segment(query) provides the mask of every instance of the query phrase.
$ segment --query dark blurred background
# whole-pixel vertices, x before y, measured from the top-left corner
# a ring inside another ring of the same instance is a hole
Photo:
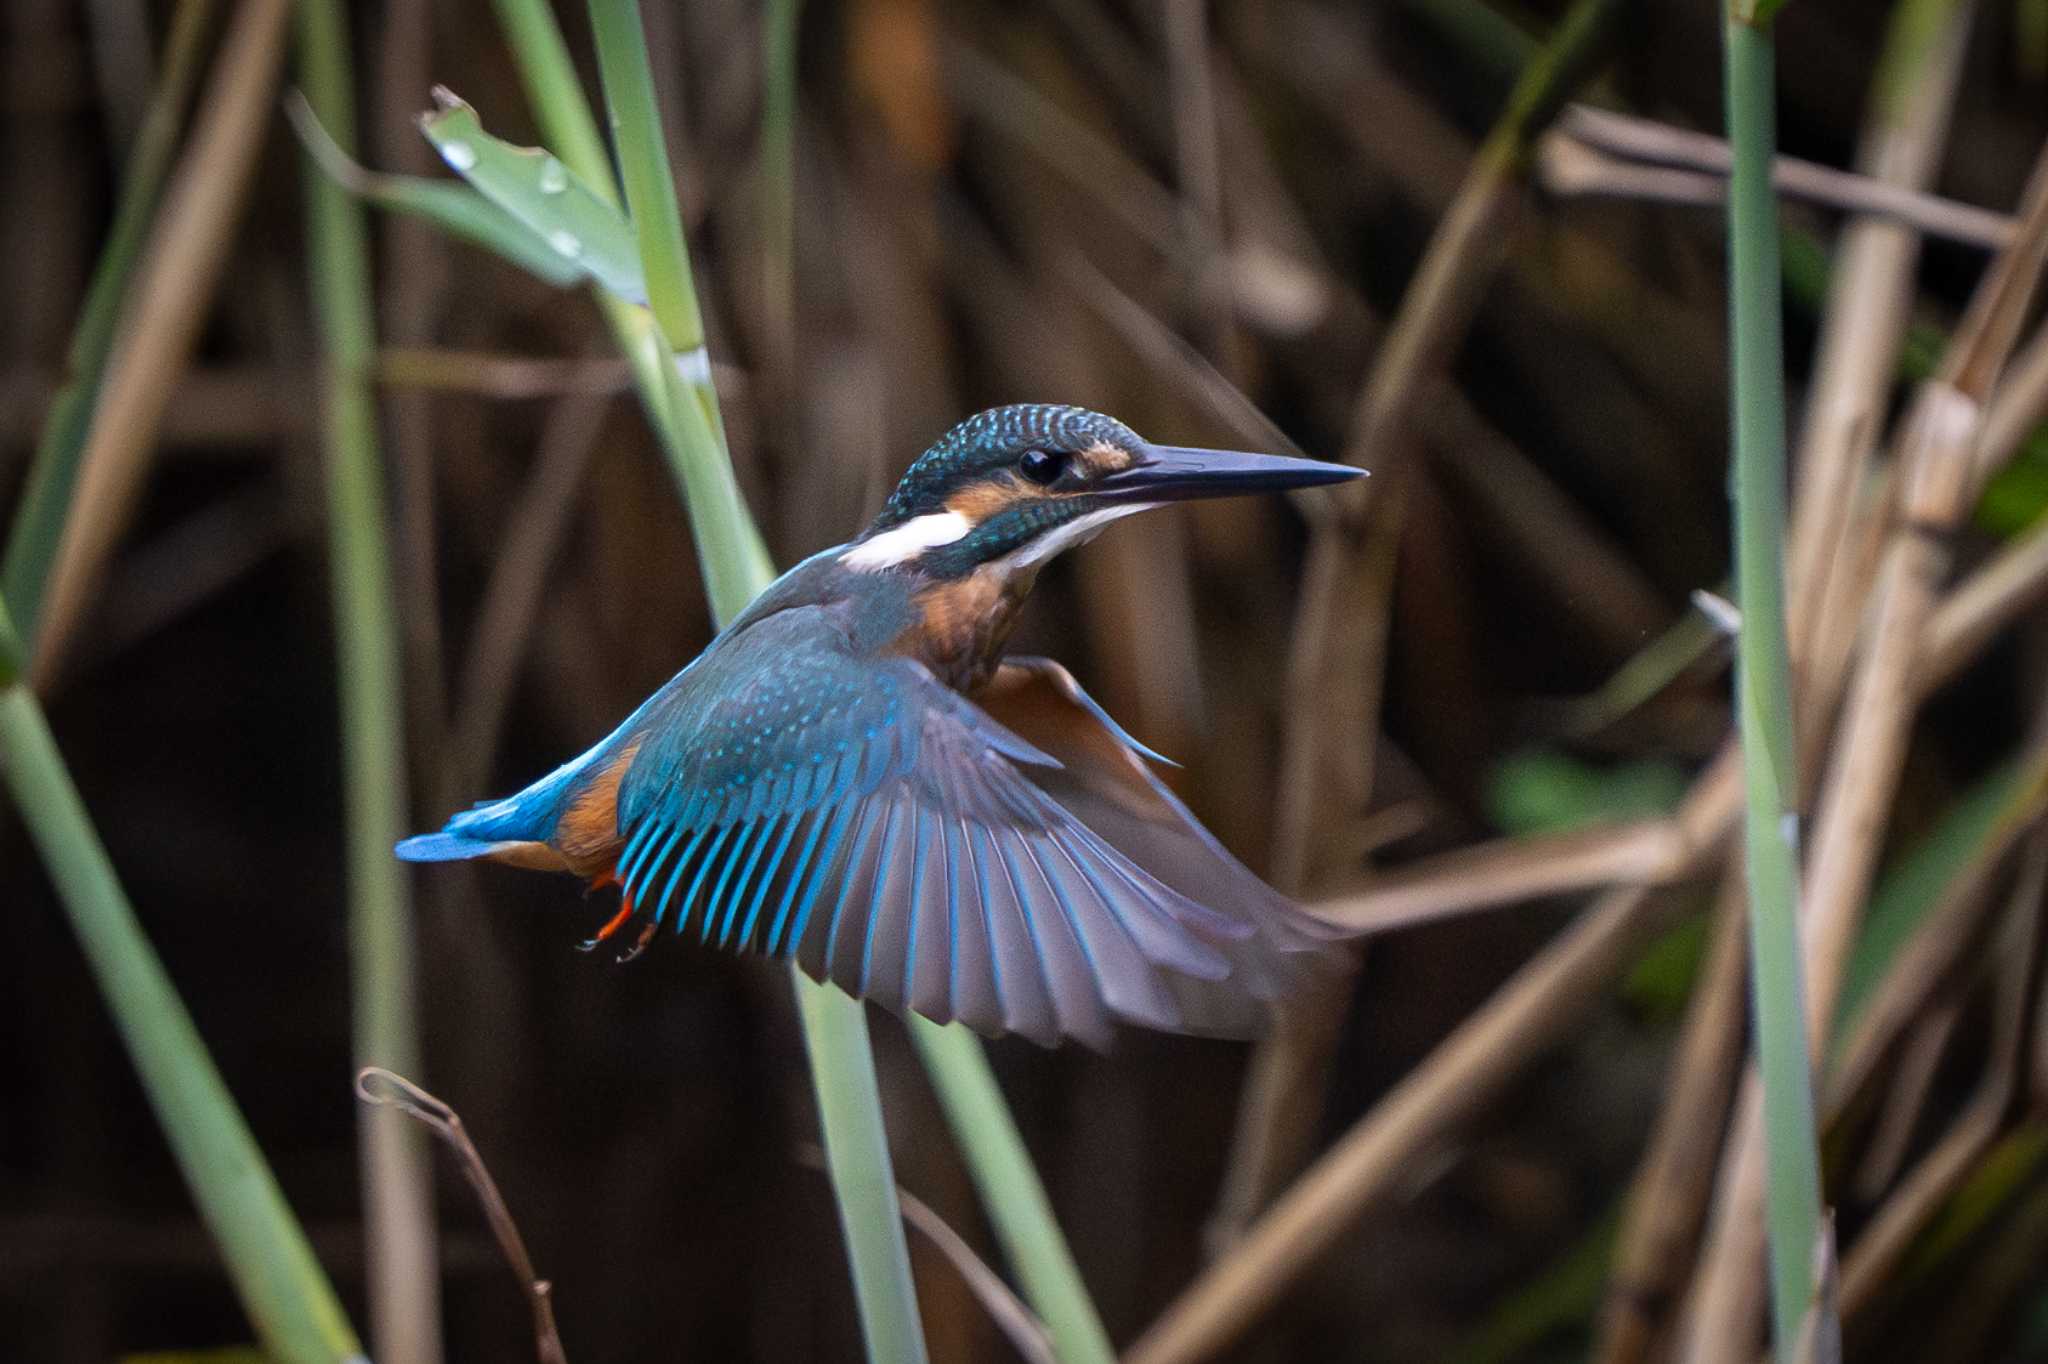
[[[1161,441],[1242,446],[1260,436],[1236,389],[1305,452],[1339,456],[1379,336],[1526,54],[1563,6],[1410,3],[815,0],[802,11],[793,284],[763,255],[759,7],[714,0],[645,9],[741,483],[782,563],[854,533],[914,454],[956,419],[997,402],[1050,399],[1109,410]],[[1579,818],[1582,806],[1663,809],[1726,729],[1725,677],[1711,648],[1647,705],[1587,721],[1588,697],[1727,573],[1721,215],[1716,211],[1531,193],[1417,448],[1364,454],[1411,464],[1386,593],[1356,609],[1385,628],[1356,689],[1377,707],[1368,798],[1319,808],[1299,887],[1309,893],[1476,838]],[[140,503],[48,698],[54,728],[149,932],[359,1322],[362,1267],[343,908],[340,773],[297,146],[274,114],[218,294],[170,401]],[[427,1084],[462,1112],[551,1281],[572,1360],[850,1358],[859,1346],[829,1187],[794,1155],[815,1129],[783,974],[668,942],[631,967],[572,950],[610,911],[562,880],[452,867],[417,876]],[[397,546],[411,769],[398,773],[420,828],[578,753],[702,647],[712,632],[684,514],[593,306],[413,224],[376,220],[384,437]],[[69,1364],[250,1336],[40,866],[14,819],[1,817],[0,1357]],[[1247,1360],[1456,1358],[1612,1218],[1658,1101],[1688,967],[1645,970],[1352,1232],[1251,1335]],[[1275,499],[1201,508],[1125,526],[1046,574],[1014,647],[1061,657],[1138,737],[1182,762],[1186,798],[1253,867],[1269,867],[1290,635],[1306,529]],[[0,511],[12,510],[103,230],[167,15],[153,0],[10,0],[0,30]],[[1197,1271],[1228,1155],[1247,1047],[1128,1033],[1108,1057],[1000,1041],[990,1051],[1113,1336],[1131,1340]],[[1386,937],[1366,957],[1315,1125],[1326,1141],[1368,1108],[1564,920],[1568,905],[1544,902]],[[441,82],[515,143],[541,139],[484,0],[354,6],[365,162],[431,171],[412,119]],[[1982,4],[1938,191],[2009,210],[2048,122],[2019,4]],[[1851,162],[1886,15],[1856,0],[1797,0],[1781,24],[1785,150],[1837,166]],[[1625,4],[1601,98],[1692,128],[1719,128],[1718,24],[1712,4]],[[529,1322],[468,1190],[444,1161],[437,1183],[450,1360],[530,1358]],[[979,1245],[990,1244],[970,1186],[899,1024],[875,1018],[899,1178]],[[1945,698],[1916,757],[1907,807],[1934,803],[2008,743],[2033,671],[2007,649]],[[936,1358],[1010,1357],[952,1270],[912,1238]],[[1984,255],[1935,242],[1921,267],[1925,319],[1951,323]],[[511,555],[532,579],[510,627],[479,612]],[[1787,291],[1794,380],[1807,364],[1819,289]],[[1577,1357],[1585,1316],[1543,1333],[1532,1359]],[[1799,208],[1787,222],[1825,249],[1837,219]],[[583,13],[562,18],[595,89]],[[1195,76],[1173,34],[1193,10]]]

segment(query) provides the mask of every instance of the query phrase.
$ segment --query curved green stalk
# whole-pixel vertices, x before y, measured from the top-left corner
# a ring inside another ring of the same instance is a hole
[[[1768,28],[1738,1],[1727,18],[1725,64],[1728,135],[1734,158],[1729,200],[1736,586],[1742,612],[1737,661],[1737,698],[1747,797],[1744,851],[1750,915],[1756,1043],[1762,1080],[1773,1333],[1780,1359],[1791,1359],[1815,1300],[1815,1252],[1823,1227],[1798,919],[1796,760],[1783,589],[1786,465],[1778,224],[1770,177],[1775,149],[1773,44]]]
[[[592,0],[591,13],[630,216],[636,229],[652,319],[630,353],[637,373],[658,372],[696,541],[715,615],[723,624],[772,581],[773,567],[735,483],[721,428],[695,293],[636,0]],[[792,970],[833,1187],[837,1197],[869,1359],[921,1364],[926,1356],[863,1005]]]
[[[1112,1364],[1114,1348],[1091,1299],[978,1038],[959,1024],[943,1026],[915,1017],[909,1027],[996,1232],[1033,1308],[1045,1323],[1062,1364]]]
[[[715,616],[727,620],[771,580],[774,570],[737,488],[716,414],[702,330],[643,38],[633,0],[593,0],[593,24],[638,246],[648,308],[600,291],[598,296],[682,487]],[[826,1141],[829,1168],[842,1214],[871,1359],[921,1361],[924,1353],[863,1009],[845,996],[793,973]],[[963,1034],[923,1053],[973,1167],[1037,1310],[1066,1334],[1072,1359],[1107,1359],[1108,1345],[975,1038]],[[564,167],[608,198],[611,166],[579,130],[594,128],[553,15],[542,0],[496,0],[500,18],[513,40],[528,93]],[[771,37],[771,62],[793,61],[795,5],[785,1]]]
[[[267,1357],[285,1364],[333,1364],[361,1360],[361,1349],[343,1311],[251,1133],[133,912],[55,744],[40,706],[21,678],[23,654],[4,607],[0,604],[0,774],[54,883],[184,1178],[217,1245]]]

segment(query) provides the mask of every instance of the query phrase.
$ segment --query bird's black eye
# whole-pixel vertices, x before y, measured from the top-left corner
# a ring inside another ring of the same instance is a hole
[[[1061,454],[1034,449],[1025,452],[1018,461],[1018,470],[1025,479],[1040,486],[1051,485],[1066,468],[1066,457]]]

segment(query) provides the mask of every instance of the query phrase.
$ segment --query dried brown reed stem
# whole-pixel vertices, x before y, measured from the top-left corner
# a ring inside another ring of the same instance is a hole
[[[2016,829],[1988,843],[1944,889],[1940,899],[1898,953],[1886,977],[1857,1015],[1828,1069],[1821,1108],[1827,1121],[1839,1120],[1860,1093],[1873,1083],[1928,1005],[1929,997],[1954,976],[1961,962],[1980,945],[1984,923],[1992,911],[1992,879],[2021,830]]]
[[[1653,898],[1657,892],[1632,887],[1607,891],[1573,926],[1550,943],[1440,1045],[1429,1061],[1400,1083],[1275,1203],[1232,1249],[1198,1278],[1124,1355],[1126,1364],[1178,1364],[1215,1355],[1265,1312],[1287,1285],[1336,1241],[1368,1205],[1394,1191],[1414,1168],[1418,1154],[1492,1099],[1523,1066],[1569,1031],[1596,1002],[1606,982],[1670,924],[1679,906]]]
[[[1979,483],[1977,453],[1986,401],[2010,353],[2048,253],[2048,156],[2037,164],[2023,200],[2021,234],[1981,283],[1938,376],[1924,387],[1907,424],[1897,459],[1898,502],[1837,739],[1821,791],[1802,912],[1810,1046],[1822,1045],[1880,848],[1914,711],[1914,661],[1949,564],[1948,535],[1962,518]],[[1733,1137],[1738,1149],[1722,1186],[1721,1213],[1702,1265],[1682,1340],[1681,1357],[1701,1361],[1745,1354],[1758,1312],[1756,1266],[1763,1252],[1762,1220],[1745,1215],[1761,1203],[1759,1106],[1753,1072],[1744,1089]]]
[[[288,6],[281,0],[242,0],[225,35],[190,135],[139,264],[83,452],[69,518],[52,569],[31,675],[36,690],[46,692],[59,672],[64,652],[134,509],[171,393],[190,355],[225,262],[265,132],[282,65]]]
[[[1724,139],[1642,118],[1575,105],[1544,140],[1539,162],[1544,190],[1560,196],[1604,196],[1693,205],[1723,204],[1731,159]],[[1886,218],[1914,231],[1991,250],[2003,249],[2012,239],[2016,225],[2011,217],[1869,176],[1780,155],[1774,165],[1773,186],[1783,198],[1831,209]]]
[[[1910,1147],[1940,1065],[1963,1017],[1960,1001],[1936,996],[1928,998],[1900,1041],[1890,1068],[1890,1082],[1880,1098],[1867,1141],[1846,1181],[1846,1197],[1862,1203],[1877,1203],[1893,1182],[1910,1154]]]
[[[1860,217],[1846,225],[1840,236],[1795,463],[1796,496],[1789,529],[1788,580],[1795,588],[1787,604],[1796,683],[1804,681],[1816,620],[1827,619],[1813,608],[1825,599],[1830,575],[1840,560],[1858,490],[1881,432],[1897,356],[1904,340],[1914,298],[1920,234],[1895,221]],[[1947,136],[1973,4],[1956,4],[1940,43],[1928,51],[1903,103],[1894,108],[1885,90],[1874,90],[1857,160],[1859,168],[1871,179],[1906,190],[1921,190],[1932,183]],[[1912,39],[1896,28],[1889,41],[1894,48]],[[1803,707],[1802,729],[1821,729]]]
[[[1980,462],[1987,470],[2005,462],[2048,416],[2048,330],[2039,331],[2013,356],[2001,378],[1984,419],[1984,432],[1980,449]]]
[[[1978,1163],[2012,1115],[2015,1102],[2024,1094],[2042,963],[2044,888],[2048,888],[2048,827],[2035,822],[2028,831],[2021,869],[2005,902],[2005,928],[1993,956],[1998,998],[1990,1055],[1979,1091],[1945,1134],[1908,1175],[1857,1238],[1843,1262],[1841,1308],[1847,1317],[1874,1303],[1914,1239]]]
[[[1316,1166],[1238,1245],[1191,1285],[1141,1341],[1132,1357],[1142,1360],[1194,1359],[1218,1349],[1257,1317],[1346,1224],[1392,1187],[1391,1166],[1406,1167],[1487,1094],[1495,1092],[1538,1049],[1517,1047],[1512,1057],[1497,1058],[1470,1044],[1474,1031],[1495,1043],[1505,1020],[1532,1018],[1547,1023],[1554,1011],[1574,1017],[1608,977],[1548,969],[1561,958],[1574,964],[1599,953],[1629,917],[1617,898],[1641,893],[1638,888],[1618,888],[1519,973]],[[1914,661],[1911,687],[1916,699],[1946,682],[1985,646],[1993,635],[2048,591],[2048,530],[2011,545],[1939,603],[1927,621],[1924,653]],[[1693,844],[1707,856],[1720,848],[1738,810],[1738,759],[1726,750],[1698,781],[1679,814]],[[1414,1109],[1419,1096],[1455,1096],[1459,1106],[1441,1123]],[[1306,1233],[1315,1239],[1301,1246],[1291,1242]]]
[[[1212,1254],[1230,1248],[1306,1157],[1351,982],[1341,976],[1314,994],[1303,995],[1282,1013],[1273,1032],[1255,1047],[1240,1100],[1228,1165],[1206,1233]],[[1381,693],[1393,574],[1401,525],[1402,486],[1397,482],[1369,512],[1363,540],[1348,551],[1310,553],[1301,600],[1348,601],[1353,611],[1331,635],[1293,633],[1283,698],[1293,733],[1372,734]],[[1315,810],[1305,791],[1318,792],[1324,808],[1339,819],[1361,811],[1370,791],[1372,749],[1361,736],[1353,744],[1314,749],[1283,762],[1272,864],[1272,879],[1286,890],[1300,888]]]
[[[1390,562],[1404,522],[1400,477],[1416,414],[1461,343],[1504,258],[1524,193],[1528,157],[1536,138],[1600,57],[1621,0],[1578,0],[1561,22],[1556,40],[1526,69],[1497,125],[1468,167],[1380,344],[1347,433],[1344,458],[1354,464],[1379,466],[1378,486],[1352,484],[1338,503],[1341,514],[1313,528],[1305,577],[1293,625],[1271,870],[1275,884],[1297,894],[1311,877],[1318,810],[1354,814],[1368,792],[1388,603],[1385,583],[1370,597],[1354,589],[1375,587],[1377,565]],[[1255,1054],[1219,1208],[1211,1222],[1212,1240],[1228,1245],[1258,1211],[1307,1145],[1306,1105],[1285,1095],[1321,1075],[1341,995],[1304,1002]],[[1342,754],[1356,789],[1333,788],[1320,780],[1331,754]]]
[[[1693,992],[1670,1070],[1672,1081],[1630,1192],[1628,1210],[1615,1250],[1592,1359],[1607,1364],[1648,1359],[1676,1289],[1689,1267],[1705,1217],[1707,1199],[1725,1125],[1724,1117],[1744,1053],[1747,957],[1745,884],[1736,867],[1723,874],[1707,963]]]
[[[1186,230],[1186,260],[1206,350],[1219,357],[1227,354],[1233,321],[1224,232],[1224,204],[1215,92],[1208,29],[1208,0],[1165,0],[1163,13],[1168,87],[1172,105],[1176,178]]]
[[[935,1209],[899,1184],[895,1190],[905,1223],[920,1233],[953,1266],[969,1291],[1018,1354],[1030,1364],[1059,1364],[1056,1346],[1046,1325],[1003,1279]],[[824,1151],[814,1144],[802,1143],[795,1149],[798,1162],[821,1173],[825,1172]]]
[[[1675,819],[1657,819],[1533,838],[1501,840],[1452,851],[1375,878],[1356,892],[1320,899],[1311,906],[1320,917],[1361,932],[1387,931],[1458,914],[1611,884],[1653,885],[1685,875],[1697,859],[1682,825]]]
[[[1997,632],[2048,593],[2048,522],[2043,522],[2008,544],[1951,590],[1929,622],[1924,647],[1918,659],[1917,692],[1924,695],[1961,669],[1965,662],[1979,654]]]
[[[449,751],[450,790],[483,789],[499,741],[505,716],[549,578],[579,500],[578,496],[611,404],[606,397],[576,397],[557,402],[543,425],[535,464],[509,522],[482,599],[457,688],[455,737]]]
[[[628,391],[633,381],[627,362],[611,357],[548,358],[427,346],[384,346],[377,356],[377,382],[388,389],[430,390],[512,401],[562,396],[606,395]]]
[[[512,1214],[459,1115],[451,1106],[401,1075],[379,1066],[368,1066],[357,1073],[357,1096],[372,1106],[393,1108],[419,1121],[447,1145],[478,1198],[506,1260],[527,1299],[532,1317],[537,1356],[542,1364],[567,1364],[555,1322],[551,1283],[537,1274]]]
[[[1634,874],[1652,882],[1686,878],[1698,871],[1683,855],[1671,860],[1674,849],[1693,854],[1719,844],[1736,809],[1736,757],[1730,749],[1705,771],[1674,819],[1588,832],[1493,840],[1425,859],[1318,905],[1319,913],[1380,927],[1444,916],[1546,894],[1594,888],[1615,879],[1602,864],[1611,864],[1617,875]],[[1909,696],[1916,701],[1944,684],[1985,649],[1995,635],[2048,593],[2048,525],[2007,545],[1936,604],[1927,619],[1923,647],[1912,662]],[[1503,882],[1518,874],[1525,878],[1518,893],[1506,894]]]

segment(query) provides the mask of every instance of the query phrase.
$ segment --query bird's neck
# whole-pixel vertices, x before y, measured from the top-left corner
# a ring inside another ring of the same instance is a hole
[[[918,659],[948,686],[971,695],[992,676],[1036,573],[991,565],[957,578],[927,581],[913,590],[911,621],[892,643],[892,652]]]

